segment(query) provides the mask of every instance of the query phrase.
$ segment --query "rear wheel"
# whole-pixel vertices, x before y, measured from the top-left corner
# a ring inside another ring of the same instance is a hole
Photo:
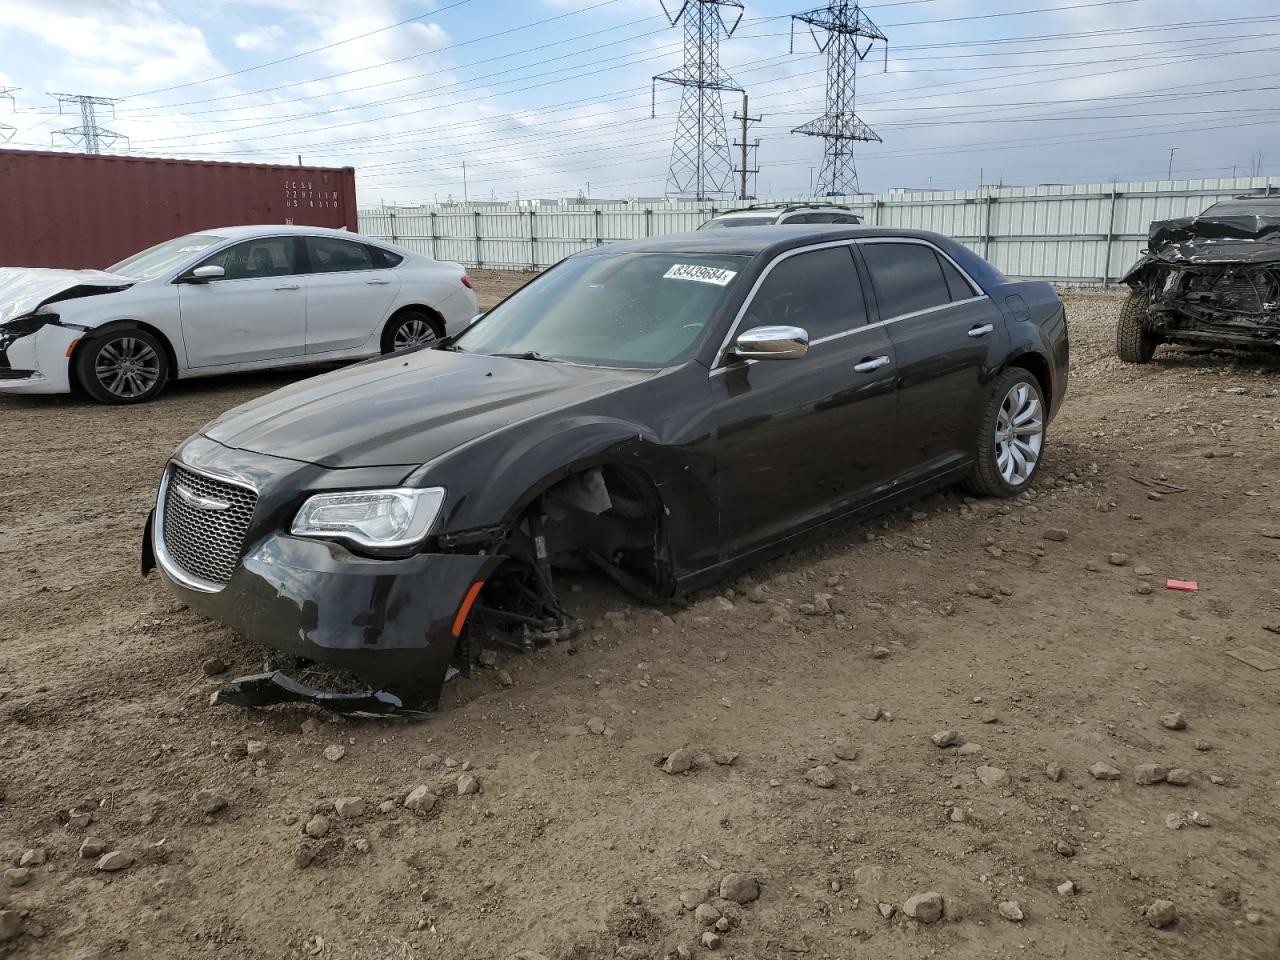
[[[1047,412],[1039,382],[1030,372],[1019,368],[1009,368],[997,379],[982,419],[973,474],[967,485],[974,492],[988,496],[1010,497],[1027,488],[1038,470],[1044,442]]]
[[[405,310],[394,317],[388,324],[382,338],[381,349],[384,354],[417,347],[429,345],[440,339],[440,333],[433,317],[421,310]]]
[[[92,339],[77,352],[74,362],[74,369],[78,381],[88,395],[99,402],[118,405],[148,402],[162,390],[170,372],[167,352],[155,336],[138,328],[121,328]]]
[[[1122,305],[1117,326],[1117,355],[1122,361],[1137,364],[1147,363],[1152,359],[1158,340],[1146,327],[1148,312],[1147,297],[1144,291],[1133,291]]]

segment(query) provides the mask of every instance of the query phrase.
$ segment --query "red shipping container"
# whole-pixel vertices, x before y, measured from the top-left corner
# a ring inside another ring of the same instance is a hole
[[[166,239],[219,227],[260,224],[290,224],[357,229],[354,169],[235,163],[0,149],[0,265],[101,269]]]

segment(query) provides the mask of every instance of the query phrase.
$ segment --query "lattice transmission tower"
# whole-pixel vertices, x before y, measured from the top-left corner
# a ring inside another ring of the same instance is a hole
[[[794,15],[791,20],[792,48],[794,53],[794,32],[796,20],[807,24],[817,46],[827,57],[826,110],[822,116],[793,129],[792,133],[821,137],[825,140],[824,158],[817,184],[818,195],[847,196],[859,193],[854,153],[854,142],[883,142],[855,113],[857,65],[866,58],[877,41],[883,41],[887,66],[887,38],[854,1],[833,0],[824,6]],[[817,39],[819,29],[826,34],[822,40]]]
[[[9,124],[0,122],[0,142],[6,142],[12,139],[16,133],[16,128]],[[12,94],[20,88],[14,87],[0,87],[0,99],[5,99],[9,100],[12,111],[16,112],[16,102]]]
[[[120,141],[125,141],[127,150],[128,139],[125,135],[102,127],[97,123],[96,108],[100,106],[110,107],[114,117],[114,106],[118,99],[76,94],[53,93],[48,94],[58,100],[59,114],[64,113],[64,106],[79,108],[81,122],[79,126],[53,131],[52,138],[63,136],[72,146],[80,146],[87,154],[101,154],[104,145],[110,148]]]
[[[743,16],[743,4],[734,0],[683,0],[673,14],[666,0],[660,0],[663,10],[673,27],[683,19],[684,61],[681,67],[653,77],[654,107],[652,112],[656,115],[656,81],[683,87],[667,183],[668,193],[704,198],[710,195],[733,194],[734,166],[721,98],[723,91],[742,93],[742,89],[719,64],[720,41],[732,36]]]

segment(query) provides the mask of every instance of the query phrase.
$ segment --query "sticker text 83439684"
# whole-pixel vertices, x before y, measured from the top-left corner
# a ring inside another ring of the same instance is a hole
[[[707,283],[722,286],[727,285],[736,275],[736,271],[699,265],[685,264],[675,264],[663,275],[665,279],[675,279]]]

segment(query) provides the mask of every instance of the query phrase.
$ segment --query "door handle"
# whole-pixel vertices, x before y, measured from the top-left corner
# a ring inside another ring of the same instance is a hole
[[[994,328],[992,324],[988,323],[972,327],[966,334],[971,338],[978,338],[986,335],[992,332]]]
[[[880,356],[866,359],[854,365],[854,370],[858,372],[869,372],[889,364],[891,359],[887,356]]]
[[[366,281],[366,285],[387,285],[391,282],[386,279],[378,279],[370,279]]]
[[[278,291],[288,291],[297,290],[301,289],[300,284],[285,284],[273,288]]]

